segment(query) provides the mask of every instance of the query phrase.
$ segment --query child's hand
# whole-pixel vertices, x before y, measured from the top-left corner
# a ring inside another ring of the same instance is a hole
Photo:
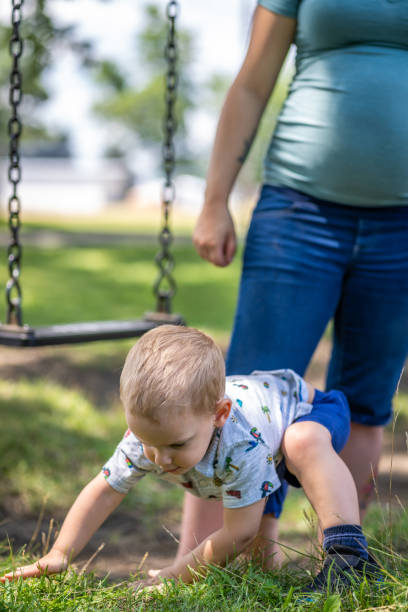
[[[151,569],[147,572],[151,580],[156,581],[151,584],[158,584],[162,583],[164,579],[172,580],[176,579],[176,570],[172,566],[168,566],[159,570]]]
[[[165,577],[170,577],[170,575],[166,575],[166,568],[164,568],[161,570],[150,569],[148,572],[148,576],[153,580],[155,579],[157,580],[160,576]]]
[[[140,591],[147,592],[156,590],[160,590],[163,586],[157,578],[149,576],[149,577],[139,579],[131,583],[130,585],[132,589],[138,592]]]
[[[0,577],[0,582],[12,581],[20,578],[24,579],[34,577],[39,577],[45,574],[49,575],[63,571],[69,565],[65,554],[57,550],[51,550],[48,554],[32,564],[20,567]]]
[[[171,566],[158,570],[154,570],[152,569],[148,571],[148,575],[146,578],[138,580],[132,583],[132,587],[137,591],[142,590],[145,592],[154,591],[161,591],[164,587],[163,579],[174,579],[174,575],[171,571]]]

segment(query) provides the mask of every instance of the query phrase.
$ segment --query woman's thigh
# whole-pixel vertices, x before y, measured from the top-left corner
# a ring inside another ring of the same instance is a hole
[[[287,367],[303,374],[318,342],[328,322],[333,316],[340,298],[344,273],[352,252],[355,220],[343,219],[343,208],[314,202],[308,197],[289,189],[264,187],[249,228],[244,255],[243,268],[233,331],[227,358],[227,374],[248,373],[255,369],[266,370]]]
[[[384,425],[390,420],[392,401],[408,351],[408,207],[391,209],[371,210],[360,216],[353,257],[344,279],[342,295],[335,316],[333,353],[329,369],[327,387],[341,389],[347,396],[350,404],[352,421],[366,425]]]

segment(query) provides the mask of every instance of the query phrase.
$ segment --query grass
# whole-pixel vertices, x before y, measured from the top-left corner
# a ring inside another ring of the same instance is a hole
[[[113,585],[106,579],[100,579],[91,574],[69,571],[59,576],[23,582],[10,583],[1,588],[2,600],[0,610],[27,611],[90,611],[115,610],[128,611],[145,610],[198,612],[209,611],[241,612],[251,610],[269,611],[284,610],[319,610],[325,612],[382,610],[405,610],[408,592],[407,577],[408,561],[395,555],[390,559],[383,553],[376,555],[384,569],[384,581],[379,585],[373,585],[365,581],[361,585],[342,594],[324,593],[306,599],[303,593],[309,577],[298,569],[290,568],[264,573],[253,563],[242,565],[236,563],[224,569],[212,568],[204,579],[191,585],[166,583],[163,591],[148,594],[134,593],[126,582]],[[15,563],[26,562],[30,558],[26,555],[14,560]],[[0,563],[0,571],[6,566]]]
[[[37,230],[44,230],[83,233],[90,233],[119,234],[124,233],[145,234],[154,236],[158,234],[162,220],[161,204],[159,202],[146,207],[118,202],[109,206],[95,216],[85,214],[67,217],[56,214],[36,214],[25,211],[23,215],[23,223],[22,228],[23,232],[29,232]],[[197,211],[184,211],[176,202],[170,216],[172,230],[176,236],[190,237],[197,218]],[[237,231],[241,236],[246,229],[251,209],[255,203],[255,194],[247,201],[241,201],[233,207],[233,214]],[[0,231],[8,231],[4,217],[0,222]],[[6,203],[0,204],[1,210],[5,213],[7,208]]]
[[[145,610],[225,611],[268,610],[321,610],[326,611],[405,610],[408,591],[408,517],[405,508],[394,508],[390,514],[387,506],[377,505],[371,509],[365,525],[372,551],[388,573],[380,589],[364,584],[345,595],[320,595],[312,602],[305,602],[301,591],[318,565],[319,550],[312,548],[313,558],[289,563],[282,571],[263,573],[254,565],[234,564],[223,570],[214,567],[204,581],[191,585],[168,585],[163,593],[152,594],[147,598],[133,593],[127,582],[112,584],[111,580],[81,573],[80,568],[55,577],[0,586],[0,610],[26,611]],[[20,442],[0,449],[3,496],[14,486],[14,494],[30,499],[34,509],[39,507],[44,489],[49,493],[49,507],[66,507],[79,488],[100,465],[122,430],[121,416],[117,412],[98,409],[80,393],[46,381],[21,381],[10,389],[11,385],[5,382],[0,383],[0,405],[3,428],[11,432],[10,438]],[[296,530],[300,549],[304,549],[305,543],[314,536],[315,527],[312,521],[306,521],[302,511],[310,512],[304,497],[299,491],[290,498],[283,522],[282,534],[284,539]],[[134,490],[127,498],[128,506],[138,507],[142,504],[147,517],[169,505],[179,506],[178,490],[159,487]],[[38,547],[30,552],[25,549],[13,553],[5,542],[0,552],[0,572],[38,557]],[[398,403],[403,425],[408,414],[408,396],[399,396]],[[159,490],[163,493],[160,499],[156,496]],[[63,481],[55,476],[63,473]],[[36,419],[29,418],[35,411]]]
[[[101,411],[78,390],[71,390],[47,380],[21,380],[13,384],[0,380],[0,415],[3,431],[8,433],[0,437],[0,469],[2,476],[0,483],[0,499],[11,497],[17,499],[20,513],[38,514],[46,501],[47,512],[60,514],[70,506],[77,493],[91,477],[99,472],[104,462],[112,453],[127,426],[119,404],[110,410]],[[150,485],[133,491],[126,497],[126,506],[140,508],[146,517],[167,505],[180,504],[181,492],[169,486],[162,488],[155,479]]]
[[[24,322],[34,326],[75,321],[123,319],[139,318],[144,312],[155,308],[155,300],[151,289],[158,273],[153,260],[158,248],[153,246],[84,248],[48,249],[25,247],[21,279],[23,290],[23,308]],[[222,269],[216,268],[201,260],[191,246],[175,246],[174,251],[176,261],[175,278],[179,288],[174,301],[174,311],[182,313],[190,324],[226,336],[231,327],[239,275],[239,257],[230,268]],[[6,278],[5,265],[0,271],[0,287],[5,285]]]
[[[10,367],[0,383],[0,415],[3,433],[0,437],[0,498],[5,505],[36,516],[44,504],[45,491],[47,513],[60,515],[71,503],[78,491],[100,467],[112,451],[124,428],[124,421],[117,394],[117,384],[123,359],[132,341],[47,349],[39,353],[31,352],[33,365],[25,365],[22,374]],[[334,612],[341,610],[406,610],[408,590],[408,519],[405,507],[390,507],[387,500],[381,500],[368,513],[366,528],[373,551],[388,572],[381,589],[364,584],[342,596],[324,595],[309,603],[302,599],[301,592],[317,562],[305,557],[302,562],[291,560],[286,568],[277,572],[262,573],[255,565],[234,563],[224,570],[213,568],[204,580],[193,585],[167,585],[163,593],[152,594],[147,599],[133,593],[125,582],[114,585],[110,579],[70,570],[61,576],[0,586],[0,610],[26,611],[59,610],[184,610],[188,611],[311,610]],[[24,316],[27,323],[38,325],[74,321],[135,318],[154,307],[151,285],[157,273],[153,261],[157,246],[134,246],[69,247],[65,249],[25,247],[23,264]],[[217,269],[199,259],[192,247],[175,244],[176,277],[179,287],[173,310],[181,312],[189,323],[209,331],[222,344],[226,345],[232,322],[239,276],[239,257],[231,268]],[[303,517],[311,511],[302,493],[296,492],[289,497],[282,522],[282,538],[299,550],[309,550],[316,559],[320,552],[308,543],[314,536],[314,526]],[[152,480],[148,485],[135,489],[126,499],[127,508],[140,508],[143,516],[152,517],[172,506],[179,514],[181,494],[178,490]],[[40,551],[34,547],[14,551],[5,541],[0,549],[0,572],[36,557]],[[402,435],[408,424],[408,397],[401,393],[397,399],[398,419],[396,431]],[[0,287],[5,281],[6,273],[3,267],[0,271]]]
[[[34,381],[17,378],[11,383],[6,380],[0,381],[0,411],[4,430],[11,432],[11,436],[0,438],[0,464],[3,476],[0,486],[0,494],[18,495],[24,510],[37,511],[43,501],[43,491],[48,491],[48,503],[51,511],[66,507],[73,495],[84,482],[84,477],[95,471],[110,454],[125,425],[117,397],[113,409],[102,412],[88,396],[87,381],[78,389],[77,379],[72,380],[73,388],[49,380],[49,372],[59,360],[62,371],[75,369],[76,375],[98,371],[100,375],[96,383],[114,373],[116,386],[124,358],[133,340],[110,343],[99,343],[75,347],[50,349],[42,367],[45,374]],[[71,248],[62,249],[25,247],[22,273],[24,322],[34,325],[45,325],[76,321],[137,318],[155,307],[152,284],[158,273],[153,261],[158,246],[120,247],[116,246]],[[225,346],[232,322],[239,272],[239,259],[228,269],[217,269],[201,260],[191,246],[175,246],[174,251],[177,264],[175,276],[179,286],[173,309],[182,313],[188,323],[209,331]],[[160,506],[162,498],[154,484],[146,488],[145,502],[150,508],[155,498]],[[62,488],[56,481],[55,473],[69,474]],[[70,467],[63,464],[63,457],[67,452],[75,457]],[[0,270],[0,287],[6,281],[6,270],[4,266]],[[25,445],[26,440],[35,441],[35,447]],[[24,424],[24,433],[15,431]]]
[[[64,231],[79,233],[104,233],[119,234],[124,233],[147,234],[155,237],[159,231],[161,220],[161,212],[159,204],[155,207],[148,207],[144,208],[128,206],[120,204],[110,206],[96,215],[81,215],[64,218],[57,214],[53,216],[48,214],[43,216],[37,215],[24,214],[24,231],[28,232],[37,230]],[[195,219],[193,215],[182,214],[178,209],[172,217],[172,227],[176,235],[191,235]]]

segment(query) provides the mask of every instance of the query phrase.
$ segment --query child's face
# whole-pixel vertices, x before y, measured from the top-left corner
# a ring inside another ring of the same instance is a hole
[[[127,414],[129,427],[134,434],[142,443],[145,456],[151,461],[160,467],[163,471],[178,474],[183,474],[199,463],[204,456],[210,443],[215,427],[220,427],[224,424],[228,417],[231,405],[229,399],[218,402],[215,414],[198,415],[189,410],[185,410],[175,417],[166,419],[161,422],[157,422],[145,417]]]

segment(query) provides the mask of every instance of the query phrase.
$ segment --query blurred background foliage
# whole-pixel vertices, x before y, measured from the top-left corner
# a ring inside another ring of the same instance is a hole
[[[23,140],[25,154],[40,152],[45,143],[52,145],[55,152],[56,144],[63,145],[62,150],[67,154],[67,146],[68,134],[61,132],[55,133],[49,130],[44,122],[40,120],[36,112],[39,106],[49,99],[50,93],[44,81],[44,75],[52,62],[55,51],[65,46],[74,49],[85,58],[90,50],[90,45],[83,41],[76,40],[74,27],[57,27],[49,14],[47,0],[30,0],[23,5],[23,20],[21,28],[21,34],[24,41],[23,55],[20,61],[23,80],[24,103],[22,109],[22,118],[24,125]],[[11,62],[9,51],[9,42],[11,34],[11,26],[0,23],[0,125],[6,126],[10,115],[9,98],[9,86]],[[0,156],[8,153],[7,131],[3,128],[0,132]]]
[[[57,23],[49,0],[26,0],[23,7],[22,35],[24,39],[24,53],[21,61],[24,95],[21,112],[24,125],[22,147],[24,155],[71,156],[70,131],[50,127],[39,109],[52,95],[47,77],[56,55],[71,52],[75,54],[97,94],[93,109],[94,115],[111,125],[110,137],[104,152],[105,156],[127,158],[136,147],[142,149],[160,162],[160,146],[162,138],[162,119],[164,111],[164,91],[166,66],[163,50],[166,39],[167,23],[164,3],[152,2],[144,4],[141,27],[134,35],[134,55],[131,65],[124,66],[116,57],[102,57],[98,54],[93,41],[81,39],[76,25],[62,26]],[[200,60],[193,32],[184,27],[178,27],[178,97],[176,111],[178,126],[176,144],[179,171],[201,175],[205,174],[209,151],[194,151],[191,146],[191,127],[198,110],[217,116],[233,75],[216,71],[198,85],[194,68]],[[285,71],[265,113],[263,123],[239,182],[244,190],[251,190],[260,178],[263,156],[281,104],[291,77],[290,71]],[[0,124],[6,127],[9,115],[8,91],[10,66],[9,48],[10,26],[4,22],[0,24]],[[6,155],[8,150],[6,129],[0,130],[0,155]],[[101,5],[106,1],[114,4],[115,0],[100,0]]]

